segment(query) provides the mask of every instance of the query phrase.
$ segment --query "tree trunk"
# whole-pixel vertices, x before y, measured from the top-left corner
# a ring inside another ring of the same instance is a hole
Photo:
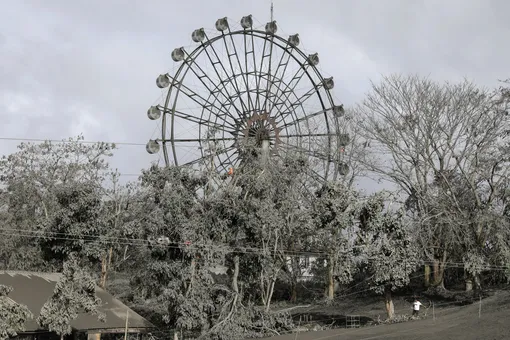
[[[467,292],[472,291],[473,287],[473,283],[471,279],[466,279],[465,282],[465,291]]]
[[[334,274],[334,260],[330,257],[328,261],[327,285],[326,296],[329,301],[332,301],[334,298],[335,289]]]
[[[185,297],[189,297],[190,294],[195,283],[196,265],[196,261],[194,257],[190,265],[190,279],[188,284],[186,288]]]
[[[439,262],[438,260],[434,260],[433,265],[433,284],[436,285],[440,282],[441,278],[440,279],[439,266]]]
[[[279,271],[279,270],[275,271],[274,273],[269,275],[263,269],[260,274],[260,281],[261,297],[262,303],[265,307],[265,311],[269,311],[270,305],[271,303],[275,285]]]
[[[104,255],[101,262],[101,270],[100,287],[103,289],[107,288],[106,287],[108,271],[111,264],[113,251],[112,247],[110,247],[107,254]]]
[[[465,288],[466,292],[474,290],[472,289],[479,290],[481,289],[481,282],[480,275],[473,275],[465,280]]]
[[[425,265],[424,268],[424,285],[427,289],[430,285],[430,279],[431,269],[429,265]]]
[[[260,275],[260,294],[262,305],[265,306],[267,301],[266,290],[266,284],[263,270],[261,270]]]
[[[237,294],[239,293],[238,278],[240,269],[239,260],[239,256],[237,255],[235,255],[233,260],[234,264],[234,269],[232,277],[232,290]]]
[[[298,279],[301,274],[300,259],[301,258],[297,256],[293,256],[292,258],[291,256],[291,267],[290,278],[291,282],[290,293],[290,302],[295,303],[297,300],[297,295],[298,295],[297,291]]]
[[[291,287],[290,302],[292,303],[296,303],[297,301],[297,294],[298,296],[297,289],[297,284],[294,282],[292,282]]]
[[[474,279],[475,289],[479,291],[480,289],[481,291],[481,276],[480,274],[476,274],[474,277]]]
[[[446,257],[446,251],[444,251],[442,257],[443,258],[438,258],[434,259],[433,264],[433,284],[435,287],[439,287],[443,289],[445,289],[444,282],[444,276]]]
[[[271,281],[268,287],[267,297],[266,301],[265,310],[267,312],[269,311],[272,299],[272,296],[274,292],[274,288],[276,281],[276,276],[277,275],[273,276]]]
[[[385,298],[385,306],[387,313],[388,319],[393,319],[394,317],[394,304],[393,304],[391,288],[389,287],[385,287],[385,292],[384,290]]]

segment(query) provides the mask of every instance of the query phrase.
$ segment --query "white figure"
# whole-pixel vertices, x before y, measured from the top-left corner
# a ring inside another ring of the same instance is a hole
[[[411,315],[416,316],[418,316],[420,308],[421,305],[422,307],[422,303],[420,302],[416,299],[415,299],[413,303],[413,314]]]

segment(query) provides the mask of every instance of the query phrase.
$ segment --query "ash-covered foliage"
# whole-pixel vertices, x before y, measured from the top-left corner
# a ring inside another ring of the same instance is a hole
[[[94,281],[88,274],[81,270],[78,262],[73,255],[69,260],[64,263],[64,267],[61,279],[57,282],[53,293],[43,306],[37,321],[40,326],[61,336],[71,334],[72,331],[71,322],[78,317],[78,314],[83,312],[96,315],[99,320],[105,321],[105,315],[99,309],[101,301],[96,295],[96,285]]]
[[[402,212],[393,213],[384,210],[384,196],[379,194],[369,198],[362,211],[361,219],[362,221],[359,233],[358,245],[364,247],[362,262],[373,277],[369,284],[374,291],[382,293],[386,290],[392,291],[405,286],[410,282],[410,274],[414,272],[418,264],[417,251],[418,250],[412,238],[407,224]]]
[[[9,298],[8,295],[12,292],[13,288],[9,286],[0,285],[0,339],[3,340],[17,336],[19,332],[25,331],[24,325],[27,320],[32,318],[33,316],[29,309],[25,305],[19,304]]]

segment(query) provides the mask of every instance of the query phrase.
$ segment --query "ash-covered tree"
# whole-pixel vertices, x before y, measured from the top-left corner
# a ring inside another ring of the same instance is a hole
[[[251,182],[244,176],[231,178],[230,184],[225,183],[214,190],[209,190],[203,197],[204,178],[182,168],[172,167],[163,169],[154,166],[142,176],[142,185],[140,195],[140,213],[139,228],[140,236],[150,240],[145,267],[134,284],[142,289],[147,300],[164,305],[167,310],[166,321],[180,332],[191,336],[212,339],[236,339],[264,334],[276,334],[279,325],[287,324],[289,319],[278,314],[270,314],[260,310],[244,298],[251,288],[255,288],[248,279],[252,275],[259,280],[261,276],[273,278],[274,272],[260,266],[262,260],[267,258],[270,254],[245,251],[255,244],[260,245],[261,238],[274,242],[271,235],[265,234],[257,221],[261,221],[262,208],[269,208],[252,200],[256,192]],[[277,264],[267,262],[277,273],[285,262],[279,258]],[[217,270],[226,267],[227,271],[219,276],[214,274]],[[272,282],[268,284],[264,292],[270,292]],[[281,250],[280,243],[276,243],[279,257]],[[273,246],[264,248],[273,251]]]
[[[284,282],[290,284],[290,302],[296,302],[298,298],[297,291],[298,281],[302,274],[303,266],[306,262],[302,255],[305,251],[307,246],[307,239],[316,232],[311,222],[311,211],[309,199],[309,191],[304,183],[307,176],[309,164],[307,160],[301,154],[288,154],[281,164],[273,169],[273,179],[272,183],[277,189],[273,198],[277,214],[281,217],[282,223],[279,233],[280,247],[283,249],[272,248],[283,253],[286,262],[282,267],[283,272],[281,276]]]
[[[328,301],[333,301],[337,284],[346,284],[350,282],[356,267],[354,261],[353,246],[354,238],[358,222],[358,218],[361,210],[361,201],[356,192],[347,188],[340,182],[328,182],[316,193],[316,197],[312,201],[312,223],[315,228],[315,232],[309,242],[312,249],[318,250],[325,253],[325,257],[316,262],[317,266],[316,271],[324,271],[325,281],[325,295]],[[326,266],[322,266],[325,261]]]
[[[99,240],[93,243],[96,247],[88,250],[95,258],[99,258],[101,265],[101,272],[99,282],[99,286],[104,289],[106,288],[109,274],[113,269],[126,268],[130,266],[133,260],[130,255],[134,247],[128,243],[135,235],[131,227],[138,217],[133,213],[134,193],[137,188],[137,183],[130,182],[125,184],[120,181],[120,173],[113,171],[103,185],[103,197],[101,205],[100,218],[101,224],[104,229],[98,233]]]
[[[11,236],[8,244],[1,250],[9,254],[8,259],[2,262],[6,268],[33,270],[49,269],[46,263],[42,260],[40,245],[33,236],[46,232],[40,226],[47,224],[52,215],[59,206],[56,195],[62,186],[69,186],[87,183],[101,183],[109,166],[105,159],[112,155],[112,151],[116,146],[105,143],[87,144],[83,142],[83,135],[57,143],[48,141],[41,143],[21,143],[18,147],[18,151],[10,155],[2,157],[0,161],[0,181],[3,187],[5,212],[3,211],[5,222],[3,228],[10,231]]]
[[[214,300],[211,294],[212,276],[208,269],[208,261],[211,253],[209,247],[200,247],[196,245],[213,244],[205,239],[195,224],[197,220],[194,215],[198,198],[198,190],[205,182],[195,177],[191,172],[183,168],[173,167],[162,168],[154,166],[142,174],[136,205],[132,206],[138,217],[133,223],[138,239],[142,238],[148,241],[148,245],[140,255],[145,258],[142,268],[134,277],[133,284],[147,304],[160,305],[167,311],[164,316],[166,322],[180,331],[188,331],[194,334],[201,334],[211,327],[210,316],[214,307]]]
[[[257,282],[254,288],[258,290],[258,295],[267,312],[270,308],[275,285],[278,280],[285,277],[293,268],[288,266],[302,245],[297,241],[303,237],[309,227],[309,210],[304,199],[307,192],[303,184],[306,179],[308,163],[298,155],[290,154],[282,159],[274,159],[270,164],[261,159],[251,159],[250,165],[241,169],[235,176],[233,183],[237,187],[240,194],[238,200],[237,209],[242,218],[243,223],[237,227],[242,239],[243,246],[252,249],[258,249],[253,255],[246,254],[242,256],[243,263],[242,276],[246,283]]]
[[[40,244],[47,263],[58,269],[62,268],[63,262],[67,260],[70,254],[77,254],[80,258],[89,260],[83,263],[94,273],[100,274],[99,284],[104,289],[106,285],[107,274],[112,262],[113,255],[122,253],[123,247],[118,240],[127,237],[129,233],[126,227],[127,223],[132,217],[127,211],[128,206],[129,192],[118,183],[118,174],[113,172],[110,183],[93,181],[80,183],[59,184],[55,186],[54,193],[56,201],[54,208],[41,226],[45,236],[41,240]]]
[[[307,213],[303,206],[302,193],[303,170],[306,165],[303,159],[290,156],[284,159],[275,159],[269,164],[266,159],[257,157],[244,159],[244,164],[237,168],[224,185],[210,195],[197,206],[202,210],[195,216],[200,216],[202,227],[215,235],[208,238],[218,244],[224,244],[229,251],[225,254],[229,290],[225,291],[218,282],[213,286],[217,291],[216,296],[222,298],[216,301],[216,309],[220,312],[214,319],[213,326],[202,337],[214,339],[234,339],[276,335],[281,331],[290,329],[292,322],[287,314],[269,312],[276,281],[282,277],[287,265],[287,257],[286,248],[306,224]],[[258,301],[263,305],[262,310],[255,305]]]
[[[99,257],[97,253],[97,246],[95,243],[99,241],[99,236],[106,230],[104,221],[102,219],[101,212],[102,188],[89,183],[58,185],[54,188],[56,201],[54,208],[43,225],[43,229],[47,235],[41,242],[41,246],[48,262],[53,263],[56,268],[61,268],[64,262],[68,260],[71,254],[78,254],[82,257],[89,257],[97,261]]]
[[[377,193],[369,198],[362,209],[360,216],[361,225],[358,234],[358,244],[364,269],[371,277],[370,285],[371,289],[380,294],[384,294],[385,304],[388,318],[392,319],[395,315],[392,292],[407,285],[410,281],[410,274],[416,270],[418,262],[416,245],[409,232],[409,227],[406,223],[402,211],[393,212],[385,209],[385,193]]]
[[[449,259],[464,258],[466,262],[480,261],[467,254],[484,254],[490,237],[501,231],[502,225],[498,223],[503,211],[501,197],[506,188],[510,169],[507,149],[508,111],[508,99],[503,92],[483,89],[468,81],[442,84],[426,78],[393,75],[385,78],[379,83],[373,85],[368,95],[355,109],[356,115],[360,117],[360,130],[371,143],[372,156],[366,164],[370,170],[395,183],[407,196],[406,207],[417,223],[419,234],[420,251],[427,261],[433,264],[433,285],[443,286],[445,264]],[[429,270],[426,266],[427,282]]]
[[[63,340],[65,335],[71,334],[72,331],[71,322],[77,318],[80,313],[86,313],[96,315],[98,319],[104,322],[105,318],[104,313],[100,311],[101,300],[96,296],[95,282],[87,272],[81,269],[79,262],[75,256],[70,256],[68,260],[64,263],[64,267],[61,278],[56,284],[53,294],[43,306],[37,321],[40,326],[59,335]]]
[[[25,305],[19,304],[9,298],[8,294],[12,292],[13,288],[9,286],[0,285],[0,340],[6,340],[17,336],[19,332],[25,331],[24,325],[27,320],[32,318],[33,316],[29,309]]]

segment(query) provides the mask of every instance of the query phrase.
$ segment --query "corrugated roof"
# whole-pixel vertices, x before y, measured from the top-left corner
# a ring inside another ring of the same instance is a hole
[[[0,271],[0,284],[11,286],[14,290],[9,294],[9,298],[19,303],[26,305],[34,315],[34,319],[27,321],[25,328],[27,332],[40,330],[36,320],[44,304],[52,294],[56,284],[62,274],[56,273],[46,273],[15,271]],[[127,311],[129,311],[128,323],[128,327],[142,330],[147,330],[154,327],[151,323],[125,305],[103,289],[96,287],[96,294],[103,301],[100,310],[106,314],[106,322],[99,321],[96,316],[84,313],[79,315],[78,318],[72,321],[71,325],[74,329],[82,331],[89,330],[124,329],[126,320]]]

